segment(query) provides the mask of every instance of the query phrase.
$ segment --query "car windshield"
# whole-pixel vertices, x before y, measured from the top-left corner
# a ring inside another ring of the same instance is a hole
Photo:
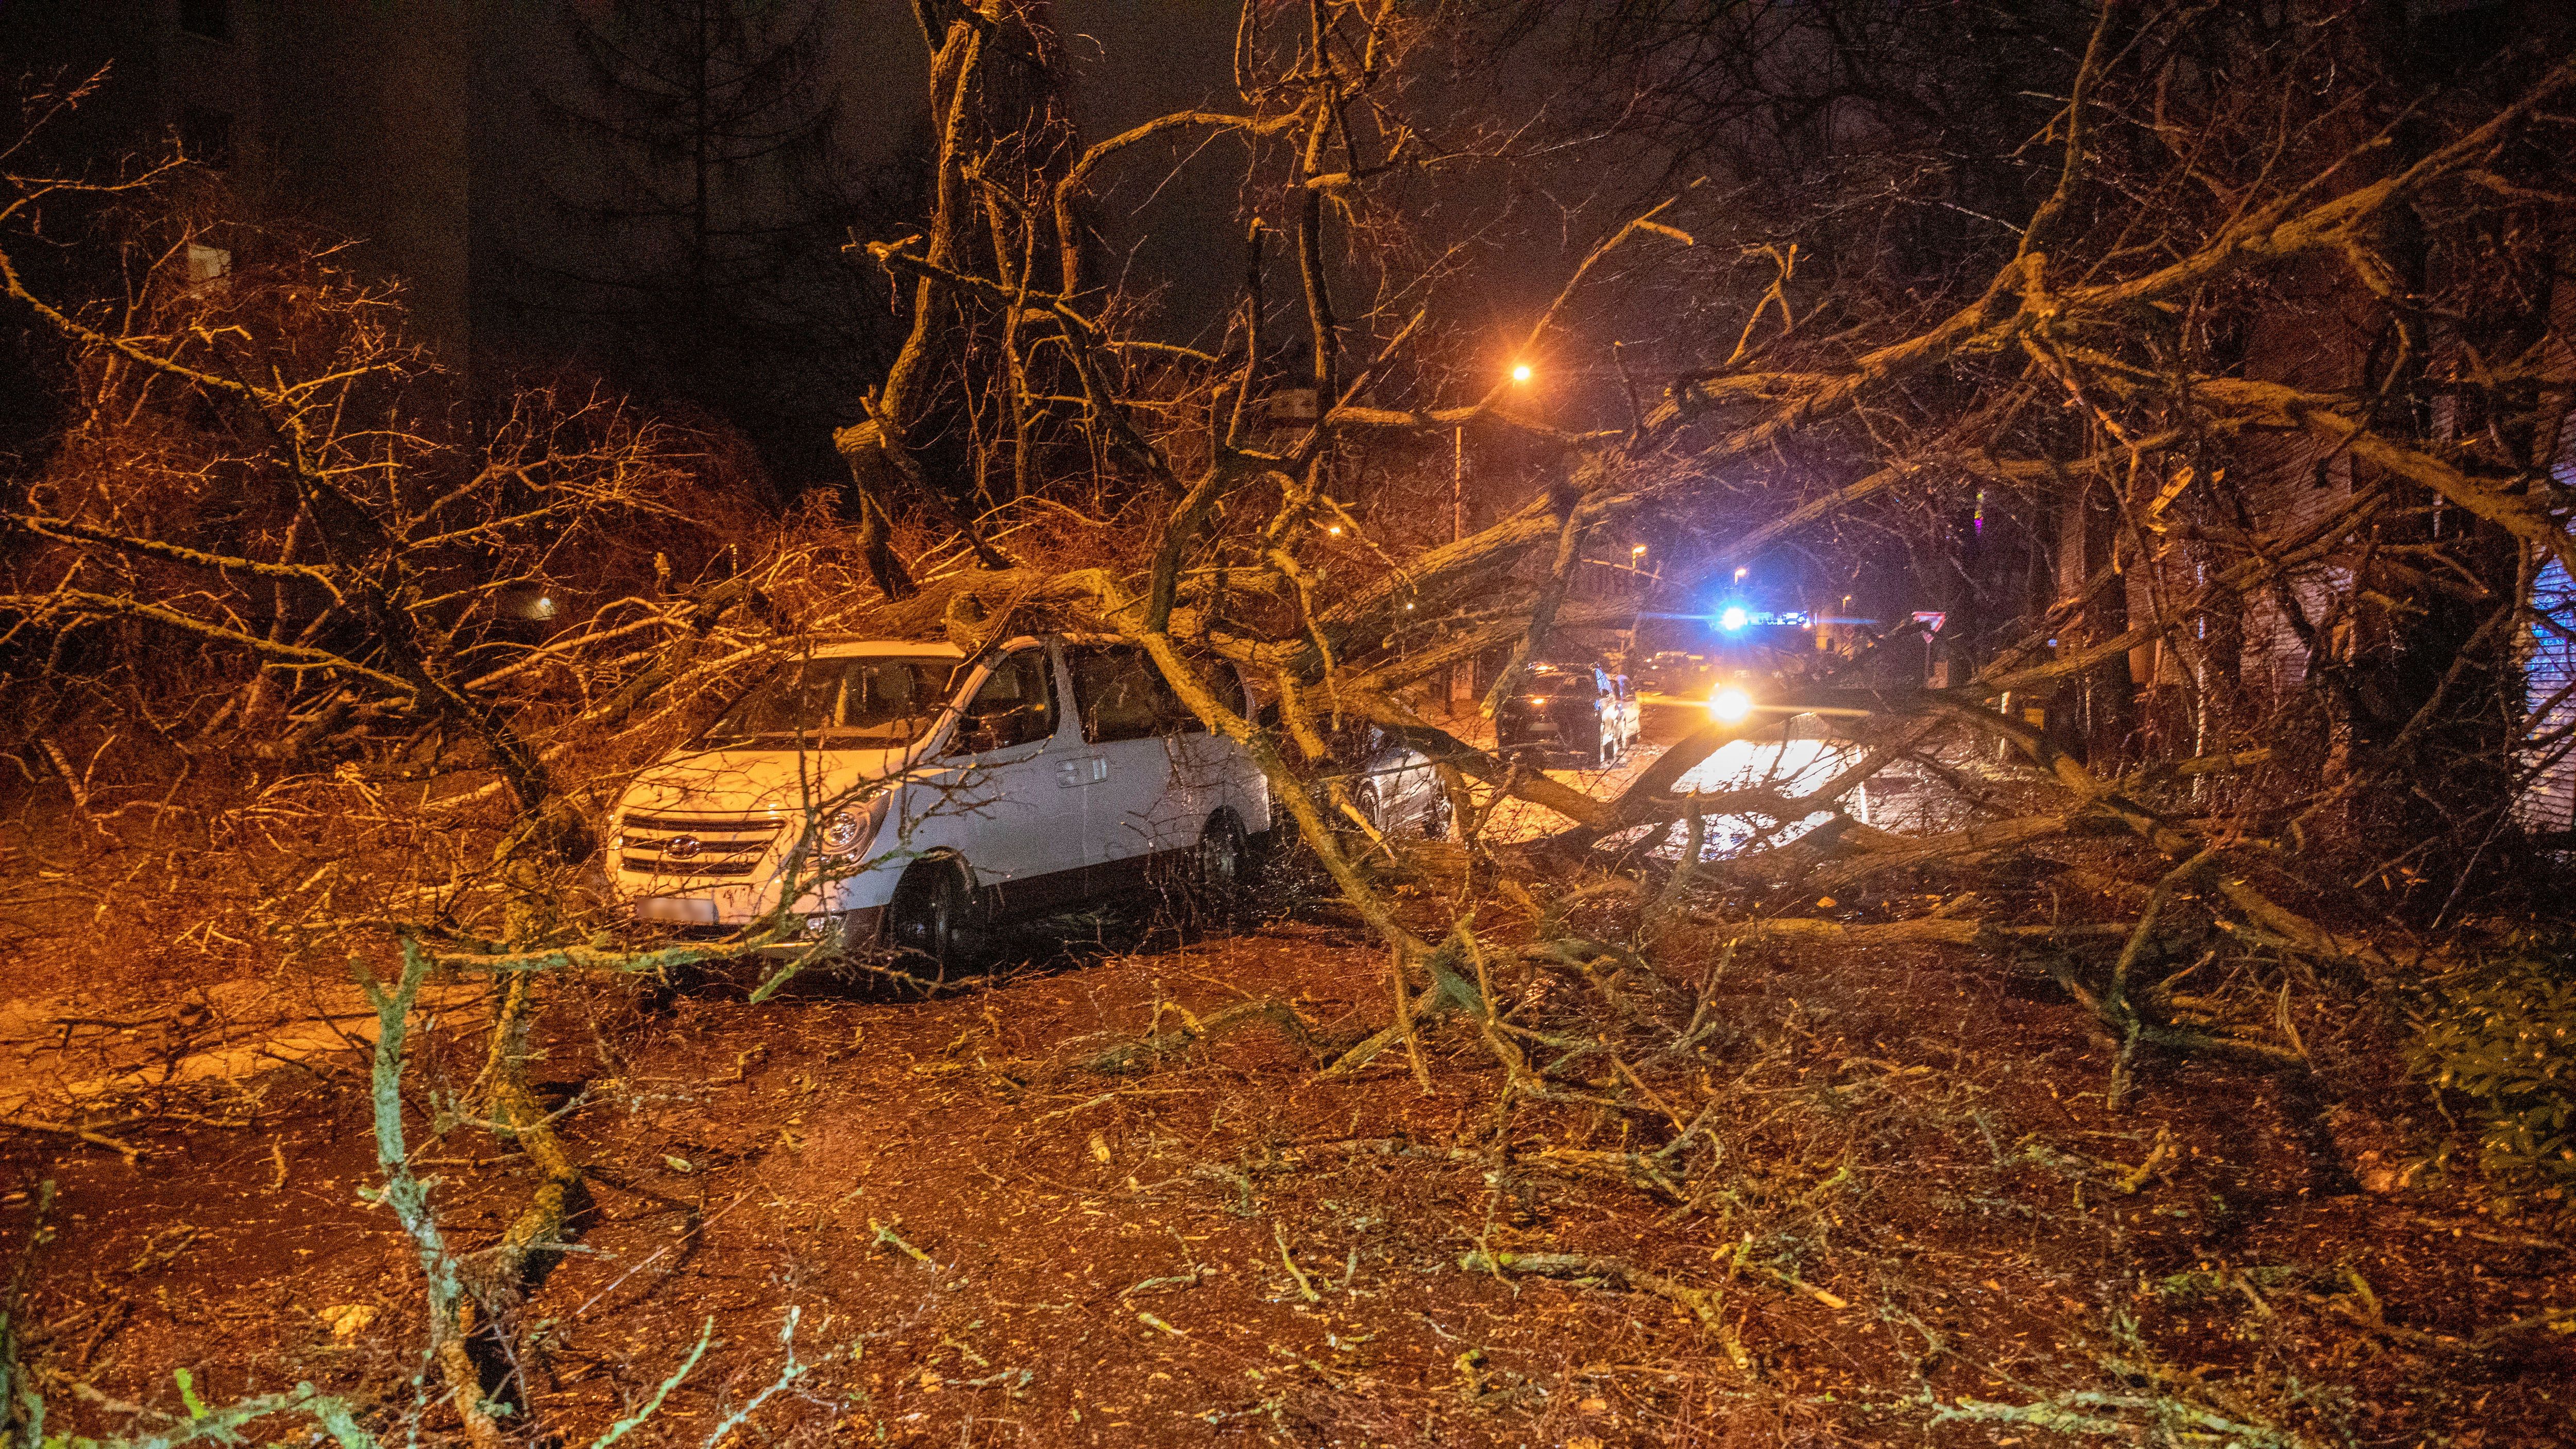
[[[762,680],[731,707],[707,733],[709,744],[782,748],[894,748],[912,743],[930,728],[946,704],[957,661],[942,658],[845,656],[799,660],[786,664]]]
[[[1595,685],[1591,676],[1582,674],[1538,674],[1531,677],[1530,688],[1533,693],[1560,698],[1580,699],[1594,697]]]

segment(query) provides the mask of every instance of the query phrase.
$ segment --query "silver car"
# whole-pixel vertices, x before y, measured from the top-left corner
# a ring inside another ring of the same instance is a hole
[[[1395,740],[1375,724],[1354,721],[1327,735],[1334,759],[1324,778],[1339,781],[1350,804],[1378,834],[1415,834],[1432,839],[1447,838],[1452,824],[1452,804],[1432,758]]]

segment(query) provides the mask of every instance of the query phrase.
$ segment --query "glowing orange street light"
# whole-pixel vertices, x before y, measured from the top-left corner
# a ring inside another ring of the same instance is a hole
[[[1526,384],[1531,381],[1534,372],[1528,363],[1518,363],[1513,366],[1511,373],[1512,380],[1518,384]]]

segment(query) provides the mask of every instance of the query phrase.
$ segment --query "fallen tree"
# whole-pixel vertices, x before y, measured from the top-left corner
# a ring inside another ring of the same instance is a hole
[[[996,122],[978,76],[1006,64],[1043,97],[1059,58],[1034,9],[926,7],[936,209],[921,234],[852,247],[911,297],[906,351],[840,444],[853,469],[848,512],[688,551],[666,545],[723,508],[685,483],[655,431],[605,399],[535,396],[488,438],[439,432],[413,403],[429,386],[363,289],[322,265],[209,293],[147,269],[140,308],[84,307],[37,294],[0,249],[0,282],[74,356],[85,407],[48,476],[15,500],[2,628],[21,658],[179,661],[215,680],[133,706],[176,758],[276,755],[304,819],[369,808],[379,855],[436,840],[437,852],[353,882],[314,873],[263,893],[265,922],[305,940],[367,933],[498,983],[475,1119],[542,1169],[480,1292],[430,1276],[431,1343],[469,1434],[497,1441],[473,1344],[509,1329],[513,1285],[564,1229],[581,1177],[527,1080],[527,1038],[547,971],[644,972],[699,959],[592,940],[611,920],[576,884],[620,775],[685,734],[721,684],[823,632],[947,638],[970,653],[1029,631],[1107,632],[1141,645],[1197,718],[1247,751],[1335,891],[1389,950],[1384,1026],[1338,1051],[1314,1051],[1295,1012],[1259,1014],[1345,1077],[1396,1049],[1426,1087],[1442,1039],[1466,1044],[1498,1075],[1497,1119],[1529,1103],[1673,1130],[1640,1151],[1547,1158],[1695,1210],[1712,1142],[1678,1065],[1711,1025],[1684,990],[1735,944],[1966,947],[2034,960],[2116,1042],[2115,1101],[2140,1049],[2205,1053],[2295,1075],[2311,1061],[2289,1004],[2291,961],[2371,985],[2435,963],[2389,920],[2419,906],[2352,867],[2419,859],[2418,775],[2454,771],[2481,791],[2472,807],[2429,801],[2453,845],[2497,828],[2526,762],[2567,744],[2503,697],[2540,570],[2572,560],[2549,454],[2571,384],[2563,339],[2511,298],[2544,258],[2529,241],[2448,255],[2452,284],[2396,289],[2403,216],[2438,212],[2510,237],[2563,224],[2564,162],[2532,139],[2576,74],[2558,62],[2494,105],[2311,130],[2296,109],[2259,113],[2184,60],[2225,17],[2103,10],[2047,128],[2054,184],[1910,309],[1801,278],[1791,250],[1652,386],[1623,374],[1624,421],[1576,423],[1523,406],[1420,298],[1436,290],[1365,245],[1434,163],[1396,101],[1431,32],[1393,6],[1326,0],[1298,16],[1246,8],[1237,111],[1178,112],[1077,151]],[[1431,717],[1425,686],[1465,660],[1501,655],[1494,693],[1579,630],[1633,620],[1769,553],[1898,536],[1965,572],[1953,512],[1990,488],[2055,564],[2032,519],[2092,508],[2110,542],[1972,630],[1975,670],[1943,690],[1873,688],[1862,657],[1781,680],[1770,704],[1851,717],[1855,760],[1816,789],[1695,792],[1683,783],[1743,731],[1706,724],[1611,795],[1504,760]],[[1119,168],[1178,134],[1238,140],[1252,158],[1244,293],[1214,346],[1151,334],[1149,312],[1088,273],[1081,218]],[[1536,842],[1474,838],[1440,863],[1473,889],[1405,898],[1390,883],[1433,853],[1353,849],[1329,781],[1333,723],[1369,720],[1436,759],[1474,819],[1509,798],[1556,819]],[[2389,354],[2335,388],[2249,377],[2208,318],[2259,328],[2275,288],[2322,273],[2372,299]],[[1608,223],[1519,339],[1519,353],[1600,351],[1581,323],[1616,271],[1650,275],[1745,238],[1689,189]],[[1347,486],[1369,464],[1402,474],[1445,443],[1460,474],[1469,444],[1531,459],[1526,495],[1449,541]],[[1911,836],[1848,820],[1771,844],[1895,765],[1951,771],[2002,746],[2022,763],[1950,828]],[[2142,649],[2189,726],[2076,738],[2000,706],[2004,696],[2127,685]],[[1583,588],[1587,546],[1681,516],[1706,543],[1689,573],[1610,598]],[[2314,437],[2356,471],[2324,508],[2271,507],[2246,478],[2258,442]],[[106,183],[20,175],[0,225],[70,202],[144,198],[184,173],[158,168]],[[2309,683],[2265,700],[2241,679],[2245,630],[2268,617],[2306,648]],[[97,830],[118,822],[46,718],[26,745]],[[1846,920],[1829,901],[1910,877],[1936,904]],[[2070,905],[2008,878],[2041,847],[2090,877]],[[2254,963],[2234,997],[2184,999],[2202,952]],[[1294,345],[1269,299],[1271,235],[1294,238]],[[1692,1303],[1696,1287],[1583,1259],[1556,1268]],[[513,636],[492,604],[531,597],[570,617],[537,641]],[[1241,665],[1276,709],[1257,716],[1211,685],[1204,660]],[[1754,819],[1763,849],[1709,860],[1708,815]],[[2397,639],[2456,643],[2443,671],[2393,680]],[[1203,1040],[1214,1020],[1101,1057],[1122,1071]],[[178,396],[208,422],[149,436],[115,426]],[[2451,373],[2433,377],[2419,332],[2438,311],[2457,329]],[[2484,420],[2436,438],[2421,421],[2437,397]],[[1274,397],[1311,391],[1312,420],[1265,429]],[[721,956],[784,944],[783,919],[707,950]],[[250,513],[210,524],[193,505],[220,486]],[[1007,500],[967,485],[1005,472],[1026,486]],[[1582,1011],[1546,1004],[1544,980],[1566,982]],[[2480,857],[2446,856],[2455,898]]]

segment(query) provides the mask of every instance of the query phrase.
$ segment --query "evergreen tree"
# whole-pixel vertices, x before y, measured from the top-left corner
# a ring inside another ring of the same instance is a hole
[[[853,166],[847,154],[833,9],[821,0],[621,0],[566,11],[581,80],[552,99],[551,111],[570,134],[570,161],[552,185],[571,248],[589,257],[536,262],[532,303],[613,348],[607,369],[627,385],[709,409],[746,431],[790,487],[838,468],[821,440],[866,377],[882,370],[888,316],[838,250],[850,226],[876,210],[870,198],[885,187]]]

